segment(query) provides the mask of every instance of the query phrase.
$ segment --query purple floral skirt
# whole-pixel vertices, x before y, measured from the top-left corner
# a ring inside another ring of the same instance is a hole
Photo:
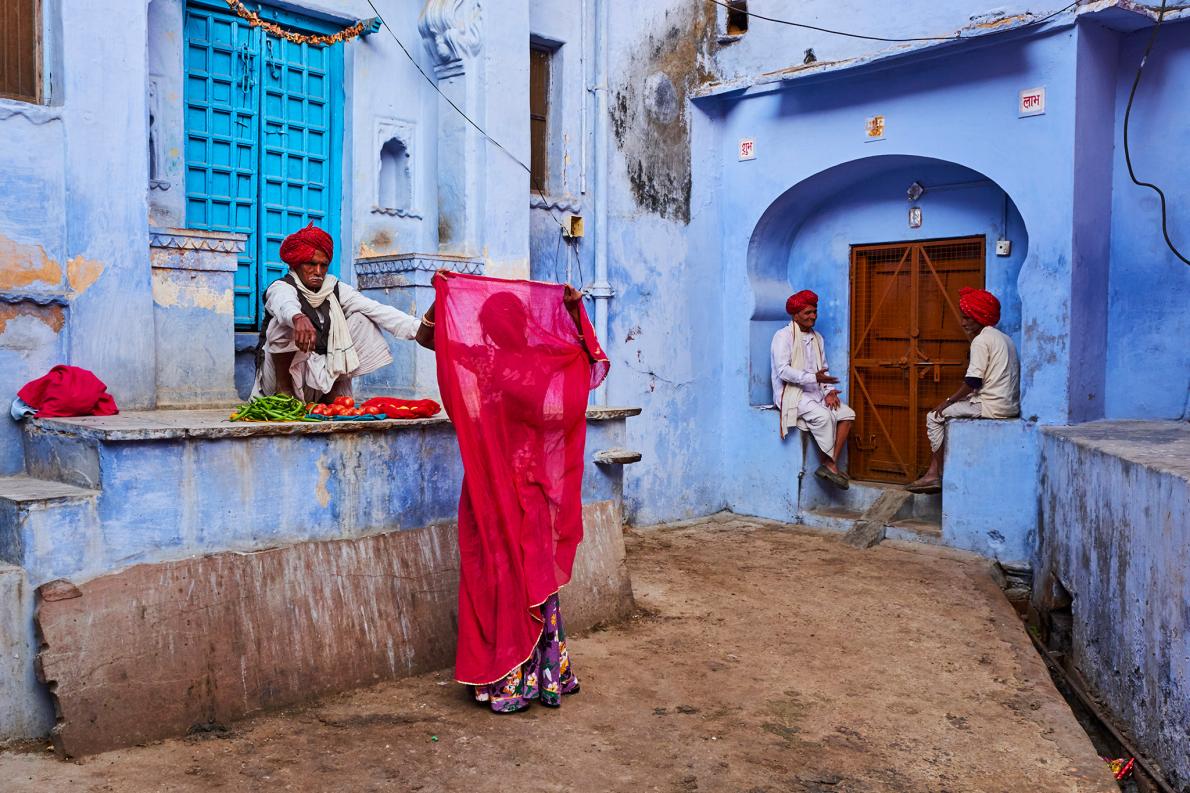
[[[487,685],[473,686],[476,701],[489,703],[492,710],[501,713],[509,713],[524,710],[536,699],[546,706],[557,707],[561,705],[561,696],[579,691],[579,682],[572,669],[568,655],[558,597],[556,592],[541,605],[541,614],[544,624],[542,634],[531,657],[499,681]]]

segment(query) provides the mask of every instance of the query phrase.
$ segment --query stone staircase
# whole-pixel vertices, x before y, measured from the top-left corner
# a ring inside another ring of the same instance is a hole
[[[896,485],[852,480],[849,490],[840,490],[817,481],[810,471],[803,479],[800,507],[800,522],[810,527],[845,533],[850,531],[882,494],[889,489],[901,489]],[[885,538],[939,545],[943,544],[942,525],[942,494],[911,494],[885,526]]]

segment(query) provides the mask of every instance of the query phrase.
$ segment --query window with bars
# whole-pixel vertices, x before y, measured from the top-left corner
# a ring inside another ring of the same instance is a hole
[[[41,49],[40,0],[4,0],[0,5],[0,96],[31,102],[41,101]]]
[[[532,46],[530,52],[530,120],[531,152],[530,165],[531,177],[530,190],[548,192],[547,180],[549,175],[549,100],[553,51],[544,47]]]

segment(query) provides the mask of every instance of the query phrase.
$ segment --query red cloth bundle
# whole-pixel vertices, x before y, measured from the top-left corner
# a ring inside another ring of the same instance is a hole
[[[432,417],[441,411],[441,406],[433,400],[428,399],[416,400],[408,400],[391,397],[374,397],[363,402],[359,407],[376,407],[390,418],[421,418]]]
[[[465,471],[459,509],[460,578],[456,678],[460,683],[485,684],[501,679],[530,656],[542,631],[539,605],[570,580],[575,553],[583,535],[581,502],[588,394],[604,377],[609,366],[580,303],[581,336],[565,305],[563,285],[451,274],[435,279],[436,309],[435,343],[438,379],[443,403],[455,427]]]
[[[69,417],[95,415],[102,416],[118,414],[118,408],[112,396],[108,394],[106,385],[90,371],[75,366],[57,365],[42,377],[28,383],[18,391],[18,398],[36,410],[38,418]]]

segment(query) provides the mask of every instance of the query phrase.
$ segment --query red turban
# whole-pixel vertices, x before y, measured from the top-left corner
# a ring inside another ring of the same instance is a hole
[[[786,311],[791,315],[795,314],[803,308],[807,306],[817,306],[819,299],[817,294],[809,290],[803,290],[787,298],[786,304]]]
[[[308,226],[286,237],[280,248],[280,257],[286,264],[293,265],[305,264],[311,261],[316,251],[321,251],[327,256],[328,260],[333,258],[334,246],[331,236],[311,222]]]
[[[1000,303],[996,297],[986,290],[964,287],[959,290],[959,309],[965,315],[984,326],[994,326],[1000,321],[1001,308]]]

